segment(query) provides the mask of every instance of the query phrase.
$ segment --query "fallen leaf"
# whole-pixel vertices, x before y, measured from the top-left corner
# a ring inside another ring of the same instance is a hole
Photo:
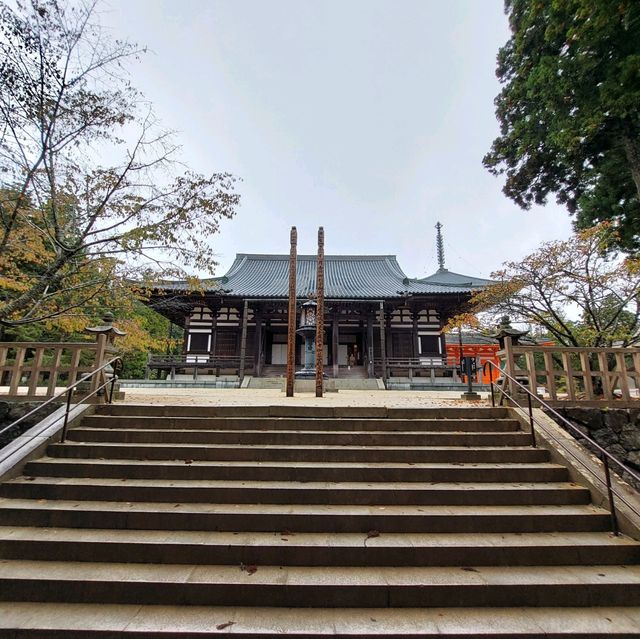
[[[240,567],[241,571],[244,571],[251,575],[257,572],[257,566],[255,565],[246,565],[242,563],[241,562]]]
[[[364,541],[364,545],[366,548],[367,544],[367,541],[372,538],[375,538],[380,536],[380,532],[376,530],[370,530],[367,534],[367,535]]]
[[[222,630],[226,628],[235,624],[237,622],[229,621],[228,622],[217,625],[216,628],[218,630]]]
[[[462,567],[463,572],[464,571],[475,572],[479,572],[478,570],[472,567]]]
[[[184,459],[184,463],[188,465],[188,464],[192,464],[193,462],[194,461],[190,459],[186,459],[185,461]]]

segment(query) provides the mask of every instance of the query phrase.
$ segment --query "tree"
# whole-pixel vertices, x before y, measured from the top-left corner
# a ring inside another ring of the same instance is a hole
[[[181,169],[171,134],[162,130],[140,94],[128,84],[125,65],[143,52],[129,43],[109,39],[99,24],[95,2],[64,3],[57,0],[29,0],[12,7],[0,2],[0,326],[19,326],[77,312],[102,294],[108,297],[132,279],[142,284],[158,277],[184,276],[186,266],[212,273],[216,258],[209,238],[219,230],[220,219],[233,217],[239,202],[232,175],[220,172],[207,177]]]
[[[631,346],[640,344],[640,258],[616,256],[610,248],[618,239],[609,224],[603,224],[578,233],[572,239],[547,243],[519,262],[506,262],[501,270],[492,274],[495,284],[477,294],[473,301],[477,309],[486,311],[490,309],[497,315],[509,314],[515,321],[529,323],[542,327],[561,345],[590,347]]]
[[[618,229],[617,246],[631,252],[640,250],[640,4],[635,0],[505,0],[512,36],[498,54],[497,76],[504,86],[495,101],[501,133],[484,159],[485,166],[494,174],[506,174],[504,193],[525,210],[533,204],[544,204],[551,193],[574,214],[578,228],[586,228],[605,220],[613,221]]]

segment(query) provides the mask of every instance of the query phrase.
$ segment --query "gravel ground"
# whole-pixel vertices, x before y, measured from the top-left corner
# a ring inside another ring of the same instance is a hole
[[[317,398],[311,393],[298,393],[292,398],[287,398],[281,390],[233,389],[206,389],[202,388],[186,389],[170,388],[166,389],[152,388],[126,388],[125,399],[118,403],[133,404],[179,405],[217,405],[221,406],[248,405],[350,406],[415,407],[488,405],[487,394],[482,392],[483,399],[478,402],[471,402],[460,399],[460,393],[455,391],[356,391],[342,390],[338,392],[328,393],[322,398]]]

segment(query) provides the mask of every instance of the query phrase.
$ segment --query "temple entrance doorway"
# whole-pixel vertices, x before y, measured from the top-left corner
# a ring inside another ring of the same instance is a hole
[[[364,341],[362,331],[355,333],[340,333],[338,343],[338,365],[348,367],[362,366],[364,362]]]

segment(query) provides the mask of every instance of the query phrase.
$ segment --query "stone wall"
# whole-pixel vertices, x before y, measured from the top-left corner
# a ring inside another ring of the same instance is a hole
[[[13,422],[37,407],[42,402],[14,402],[0,401],[0,431]],[[59,404],[53,402],[46,407],[8,431],[0,434],[0,448],[4,446],[46,417],[57,409]]]
[[[616,458],[635,471],[640,475],[640,408],[625,409],[615,408],[610,409],[573,407],[557,409],[560,414],[571,422],[583,433],[592,439]],[[636,481],[625,472],[623,478],[640,490],[640,482]],[[582,442],[589,448],[588,444],[583,438]],[[579,442],[581,437],[576,436]]]

